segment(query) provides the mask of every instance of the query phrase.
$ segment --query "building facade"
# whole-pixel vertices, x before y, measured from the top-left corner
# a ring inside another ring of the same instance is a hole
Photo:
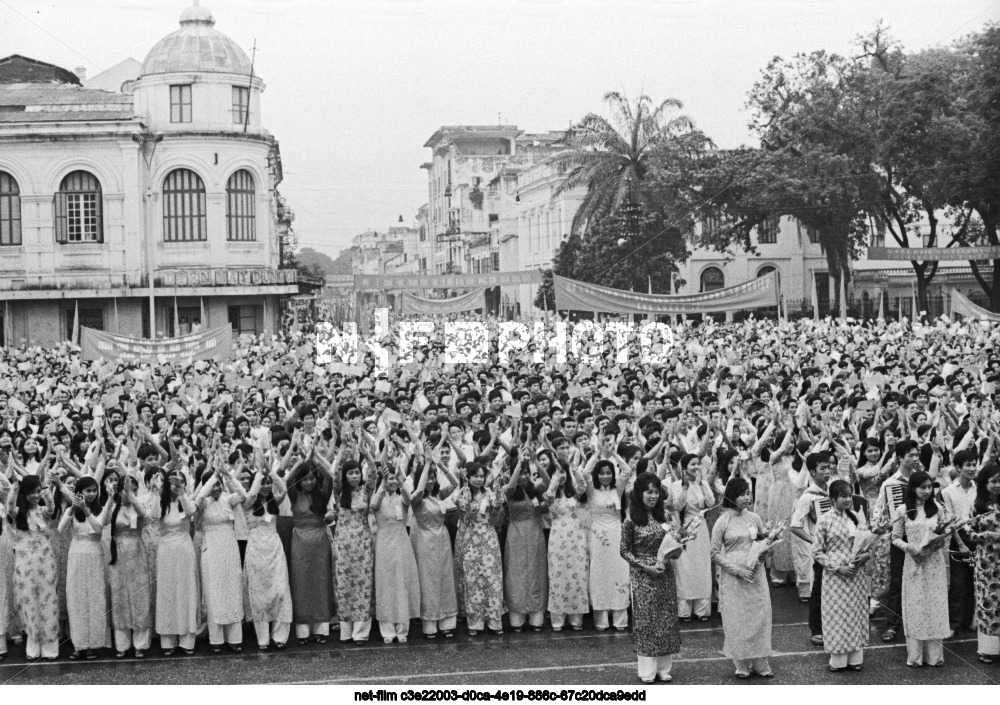
[[[282,268],[284,240],[290,236],[293,214],[276,191],[283,175],[277,140],[260,125],[260,100],[265,87],[244,50],[217,29],[209,9],[195,5],[182,12],[179,29],[159,41],[143,60],[137,80],[126,81],[119,92],[83,88],[77,75],[19,55],[0,60],[0,292],[4,344],[48,344],[69,338],[77,315],[81,325],[137,337],[169,337],[228,324],[238,333],[270,333],[279,325],[281,298],[298,292],[296,271]]]

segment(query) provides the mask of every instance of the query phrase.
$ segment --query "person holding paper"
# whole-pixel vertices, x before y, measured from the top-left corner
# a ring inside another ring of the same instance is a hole
[[[493,490],[486,487],[486,467],[474,462],[466,465],[462,475],[463,486],[459,491],[457,501],[460,516],[459,533],[456,542],[456,568],[460,606],[464,606],[470,636],[477,636],[485,626],[495,634],[502,634],[503,588],[502,561],[497,533],[494,527],[493,516],[502,506],[503,498]]]
[[[528,470],[525,455],[531,451],[521,448],[508,458],[513,467],[510,479],[504,488],[504,494],[509,510],[509,523],[506,535],[506,549],[503,556],[504,566],[504,598],[512,630],[522,632],[526,621],[534,632],[541,632],[548,603],[548,560],[542,515],[547,505],[545,494],[546,484],[541,478],[534,480]]]
[[[666,516],[664,501],[665,492],[658,477],[652,473],[641,473],[633,484],[629,505],[629,516],[623,521],[620,554],[630,565],[630,579],[634,619],[633,635],[638,662],[638,676],[643,683],[651,683],[658,679],[664,682],[672,681],[672,656],[680,651],[681,642],[677,611],[676,584],[670,555],[664,555],[662,561],[659,552],[665,536],[672,531]]]
[[[276,650],[284,649],[287,643],[293,618],[293,604],[291,595],[287,562],[281,541],[277,533],[277,519],[280,513],[280,506],[286,495],[286,487],[275,471],[266,467],[263,458],[259,458],[250,489],[244,501],[248,534],[244,571],[248,599],[247,615],[254,625],[260,651],[267,651],[273,639]]]
[[[976,597],[976,618],[979,662],[992,663],[1000,658],[1000,467],[994,459],[981,469],[977,481],[977,492],[972,518],[968,527],[968,535],[976,545],[975,581]]]
[[[136,494],[140,485],[134,477],[126,475],[119,480],[110,502],[111,510],[105,513],[105,521],[110,527],[110,557],[108,573],[111,601],[111,614],[117,658],[124,658],[128,650],[134,647],[135,658],[143,659],[151,644],[152,628],[151,587],[152,581],[148,559],[143,545],[141,524],[145,522],[146,510]]]
[[[186,491],[184,474],[172,472],[164,476],[161,490],[159,511],[160,525],[156,555],[156,607],[155,628],[159,635],[164,657],[172,656],[178,646],[188,655],[194,654],[196,633],[198,629],[199,596],[194,545],[191,536],[191,521],[198,510]]]
[[[765,571],[760,562],[766,558],[766,552],[761,552],[752,565],[748,565],[756,541],[764,539],[767,533],[763,521],[750,510],[753,500],[749,483],[741,477],[732,477],[727,484],[723,498],[723,512],[713,527],[711,557],[719,568],[719,603],[725,638],[722,652],[734,662],[737,678],[745,679],[754,673],[766,678],[774,677],[768,660],[771,655],[772,609]]]
[[[457,622],[458,606],[452,545],[445,521],[446,510],[444,502],[459,484],[458,478],[451,474],[444,462],[435,468],[431,458],[426,456],[424,446],[420,441],[416,429],[411,429],[411,438],[415,439],[416,454],[411,461],[415,475],[415,488],[410,500],[415,523],[409,533],[417,565],[420,590],[420,613],[424,638],[434,640],[439,632],[447,639],[453,638]],[[443,489],[436,478],[439,471],[448,478],[449,486]]]
[[[677,582],[679,621],[691,622],[692,614],[702,622],[708,621],[711,614],[712,577],[711,542],[706,522],[698,519],[706,512],[717,504],[714,486],[715,473],[714,465],[710,466],[706,475],[702,476],[702,458],[695,454],[684,454],[680,462],[682,477],[673,482],[670,491],[670,498],[673,511],[677,512],[682,526],[693,520],[698,522],[695,537],[673,563]]]
[[[418,570],[411,543],[406,532],[406,519],[410,504],[410,494],[402,485],[401,472],[390,465],[383,470],[380,483],[371,500],[370,507],[375,516],[377,530],[375,538],[375,570],[374,587],[376,602],[376,616],[385,643],[390,644],[395,640],[402,644],[407,642],[410,620],[420,615],[421,596]],[[400,457],[403,464],[408,464],[409,458],[404,455]]]
[[[896,513],[892,533],[892,544],[906,554],[902,574],[902,617],[907,648],[907,666],[920,667],[926,663],[932,666],[944,665],[943,640],[950,635],[947,594],[947,565],[943,549],[951,534],[938,532],[944,525],[944,512],[934,499],[934,487],[930,476],[921,470],[910,475],[903,504]]]
[[[822,614],[823,648],[830,656],[829,667],[831,672],[840,672],[848,670],[861,671],[863,662],[863,649],[868,640],[868,632],[867,587],[861,568],[870,557],[868,552],[853,556],[854,543],[861,522],[853,511],[853,492],[849,482],[836,480],[830,484],[829,497],[832,509],[820,516],[815,525],[813,545],[813,556],[823,572],[820,598]]]

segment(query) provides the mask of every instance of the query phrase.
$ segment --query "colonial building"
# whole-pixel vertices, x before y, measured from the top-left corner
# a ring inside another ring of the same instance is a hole
[[[196,4],[181,14],[180,27],[151,48],[133,81],[126,80],[118,92],[85,88],[73,72],[19,55],[0,60],[0,328],[4,343],[50,344],[69,337],[77,311],[81,325],[138,337],[170,337],[201,328],[230,324],[234,332],[269,333],[279,324],[281,298],[298,292],[296,271],[282,268],[283,237],[288,237],[293,216],[277,192],[283,170],[277,141],[261,124],[260,100],[265,87],[246,52],[216,27],[210,10]],[[128,75],[134,70],[127,61],[109,81]]]

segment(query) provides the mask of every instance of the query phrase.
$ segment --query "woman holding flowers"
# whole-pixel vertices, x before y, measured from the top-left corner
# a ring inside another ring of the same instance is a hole
[[[980,662],[991,663],[1000,657],[1000,512],[1000,466],[995,462],[991,462],[981,469],[977,481],[977,494],[973,509],[973,516],[968,528],[969,537],[976,543],[975,580],[976,609],[975,614],[978,636],[978,655]]]
[[[712,583],[712,572],[711,541],[705,521],[699,521],[692,541],[687,544],[674,566],[677,578],[678,612],[681,621],[690,622],[693,615],[701,621],[708,621],[711,613]],[[673,508],[678,514],[683,525],[700,518],[703,512],[717,505],[714,487],[715,471],[712,465],[706,477],[702,475],[702,458],[691,453],[683,455],[680,462],[682,475],[681,479],[674,481],[670,492]]]
[[[767,533],[760,517],[748,509],[754,503],[749,483],[741,477],[732,477],[727,484],[723,499],[723,513],[713,527],[711,554],[713,561],[720,567],[719,588],[719,602],[725,638],[723,653],[734,661],[736,678],[747,679],[754,672],[766,678],[774,677],[768,660],[771,654],[772,614],[771,601],[764,568],[760,563],[773,540]]]
[[[851,484],[843,480],[836,480],[828,487],[832,510],[821,515],[816,525],[814,541],[813,557],[823,568],[821,603],[825,651],[830,654],[829,668],[833,673],[848,670],[861,671],[863,661],[863,649],[867,642],[869,629],[867,605],[868,599],[866,582],[860,569],[871,555],[866,552],[854,554],[854,546],[859,530],[859,520],[852,510],[853,501]]]
[[[645,683],[651,683],[657,678],[665,682],[671,681],[672,656],[680,651],[681,640],[677,614],[676,583],[670,556],[660,556],[660,547],[670,528],[665,514],[664,501],[665,491],[654,473],[642,473],[636,479],[631,492],[628,518],[623,522],[620,554],[630,565],[631,585],[633,600],[635,649],[637,654],[639,678]]]
[[[902,577],[902,615],[907,647],[907,666],[920,668],[925,662],[933,666],[944,665],[943,640],[950,635],[947,591],[947,559],[942,549],[951,532],[941,533],[940,528],[944,526],[943,511],[934,500],[932,480],[926,472],[916,471],[909,478],[903,504],[899,510],[903,515],[894,523],[892,544],[906,553]]]

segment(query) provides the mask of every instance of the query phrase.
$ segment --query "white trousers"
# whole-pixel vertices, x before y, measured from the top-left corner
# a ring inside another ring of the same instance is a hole
[[[564,613],[550,612],[550,619],[553,629],[559,630],[563,628],[568,618],[569,623],[574,629],[578,629],[582,627],[583,619],[583,614],[568,614]]]
[[[759,675],[765,675],[772,672],[767,656],[761,658],[740,660],[738,659],[732,659],[737,673],[744,674],[749,674],[753,671]]]
[[[47,658],[54,658],[58,656],[59,642],[56,640],[47,641],[39,643],[36,638],[29,635],[27,639],[26,648],[26,655],[28,659]]]
[[[943,641],[938,639],[932,640],[921,640],[906,638],[907,656],[907,663],[917,665],[936,665],[944,662]]]
[[[650,680],[657,676],[663,679],[670,676],[672,667],[672,656],[668,656],[650,657],[638,656],[638,675],[640,679],[646,680]]]
[[[329,623],[323,622],[324,623],[304,624],[295,624],[295,631],[297,639],[304,639],[309,638],[310,634],[320,636],[329,636]]]
[[[628,612],[626,608],[622,610],[596,610],[593,612],[595,627],[600,630],[608,629],[609,625],[609,613],[614,626],[617,629],[627,629],[628,625]]]
[[[136,630],[124,629],[114,629],[114,639],[115,647],[118,652],[126,652],[130,647],[134,646],[137,651],[144,651],[150,648],[152,636],[152,630],[149,628]]]
[[[225,643],[233,645],[237,645],[242,643],[242,624],[238,622],[224,625],[208,623],[209,641],[212,646],[219,646]]]
[[[445,631],[454,631],[457,624],[457,618],[454,616],[439,620],[422,620],[422,630],[423,634],[436,634],[438,630]]]
[[[160,635],[161,648],[165,650],[176,648],[178,645],[182,648],[188,650],[193,650],[195,646],[196,633],[191,633],[182,635]]]
[[[996,656],[1000,655],[1000,636],[993,636],[987,635],[980,631],[977,632],[978,644],[978,653]]]
[[[340,621],[340,641],[345,642],[353,640],[356,641],[367,641],[369,637],[371,626],[371,619],[353,622],[345,621]]]
[[[829,663],[830,667],[839,669],[849,666],[861,665],[863,662],[863,649],[858,649],[849,653],[831,654]]]
[[[268,646],[272,637],[276,644],[283,644],[287,642],[290,632],[290,623],[278,622],[254,621],[254,625],[259,646]]]
[[[382,638],[390,640],[398,638],[407,638],[409,633],[409,622],[401,623],[392,623],[379,621],[379,627]]]
[[[7,654],[7,635],[4,633],[0,633],[0,654]]]
[[[678,600],[678,618],[686,618],[692,616],[692,608],[696,617],[711,616],[711,598],[703,598],[705,599],[687,600]]]

